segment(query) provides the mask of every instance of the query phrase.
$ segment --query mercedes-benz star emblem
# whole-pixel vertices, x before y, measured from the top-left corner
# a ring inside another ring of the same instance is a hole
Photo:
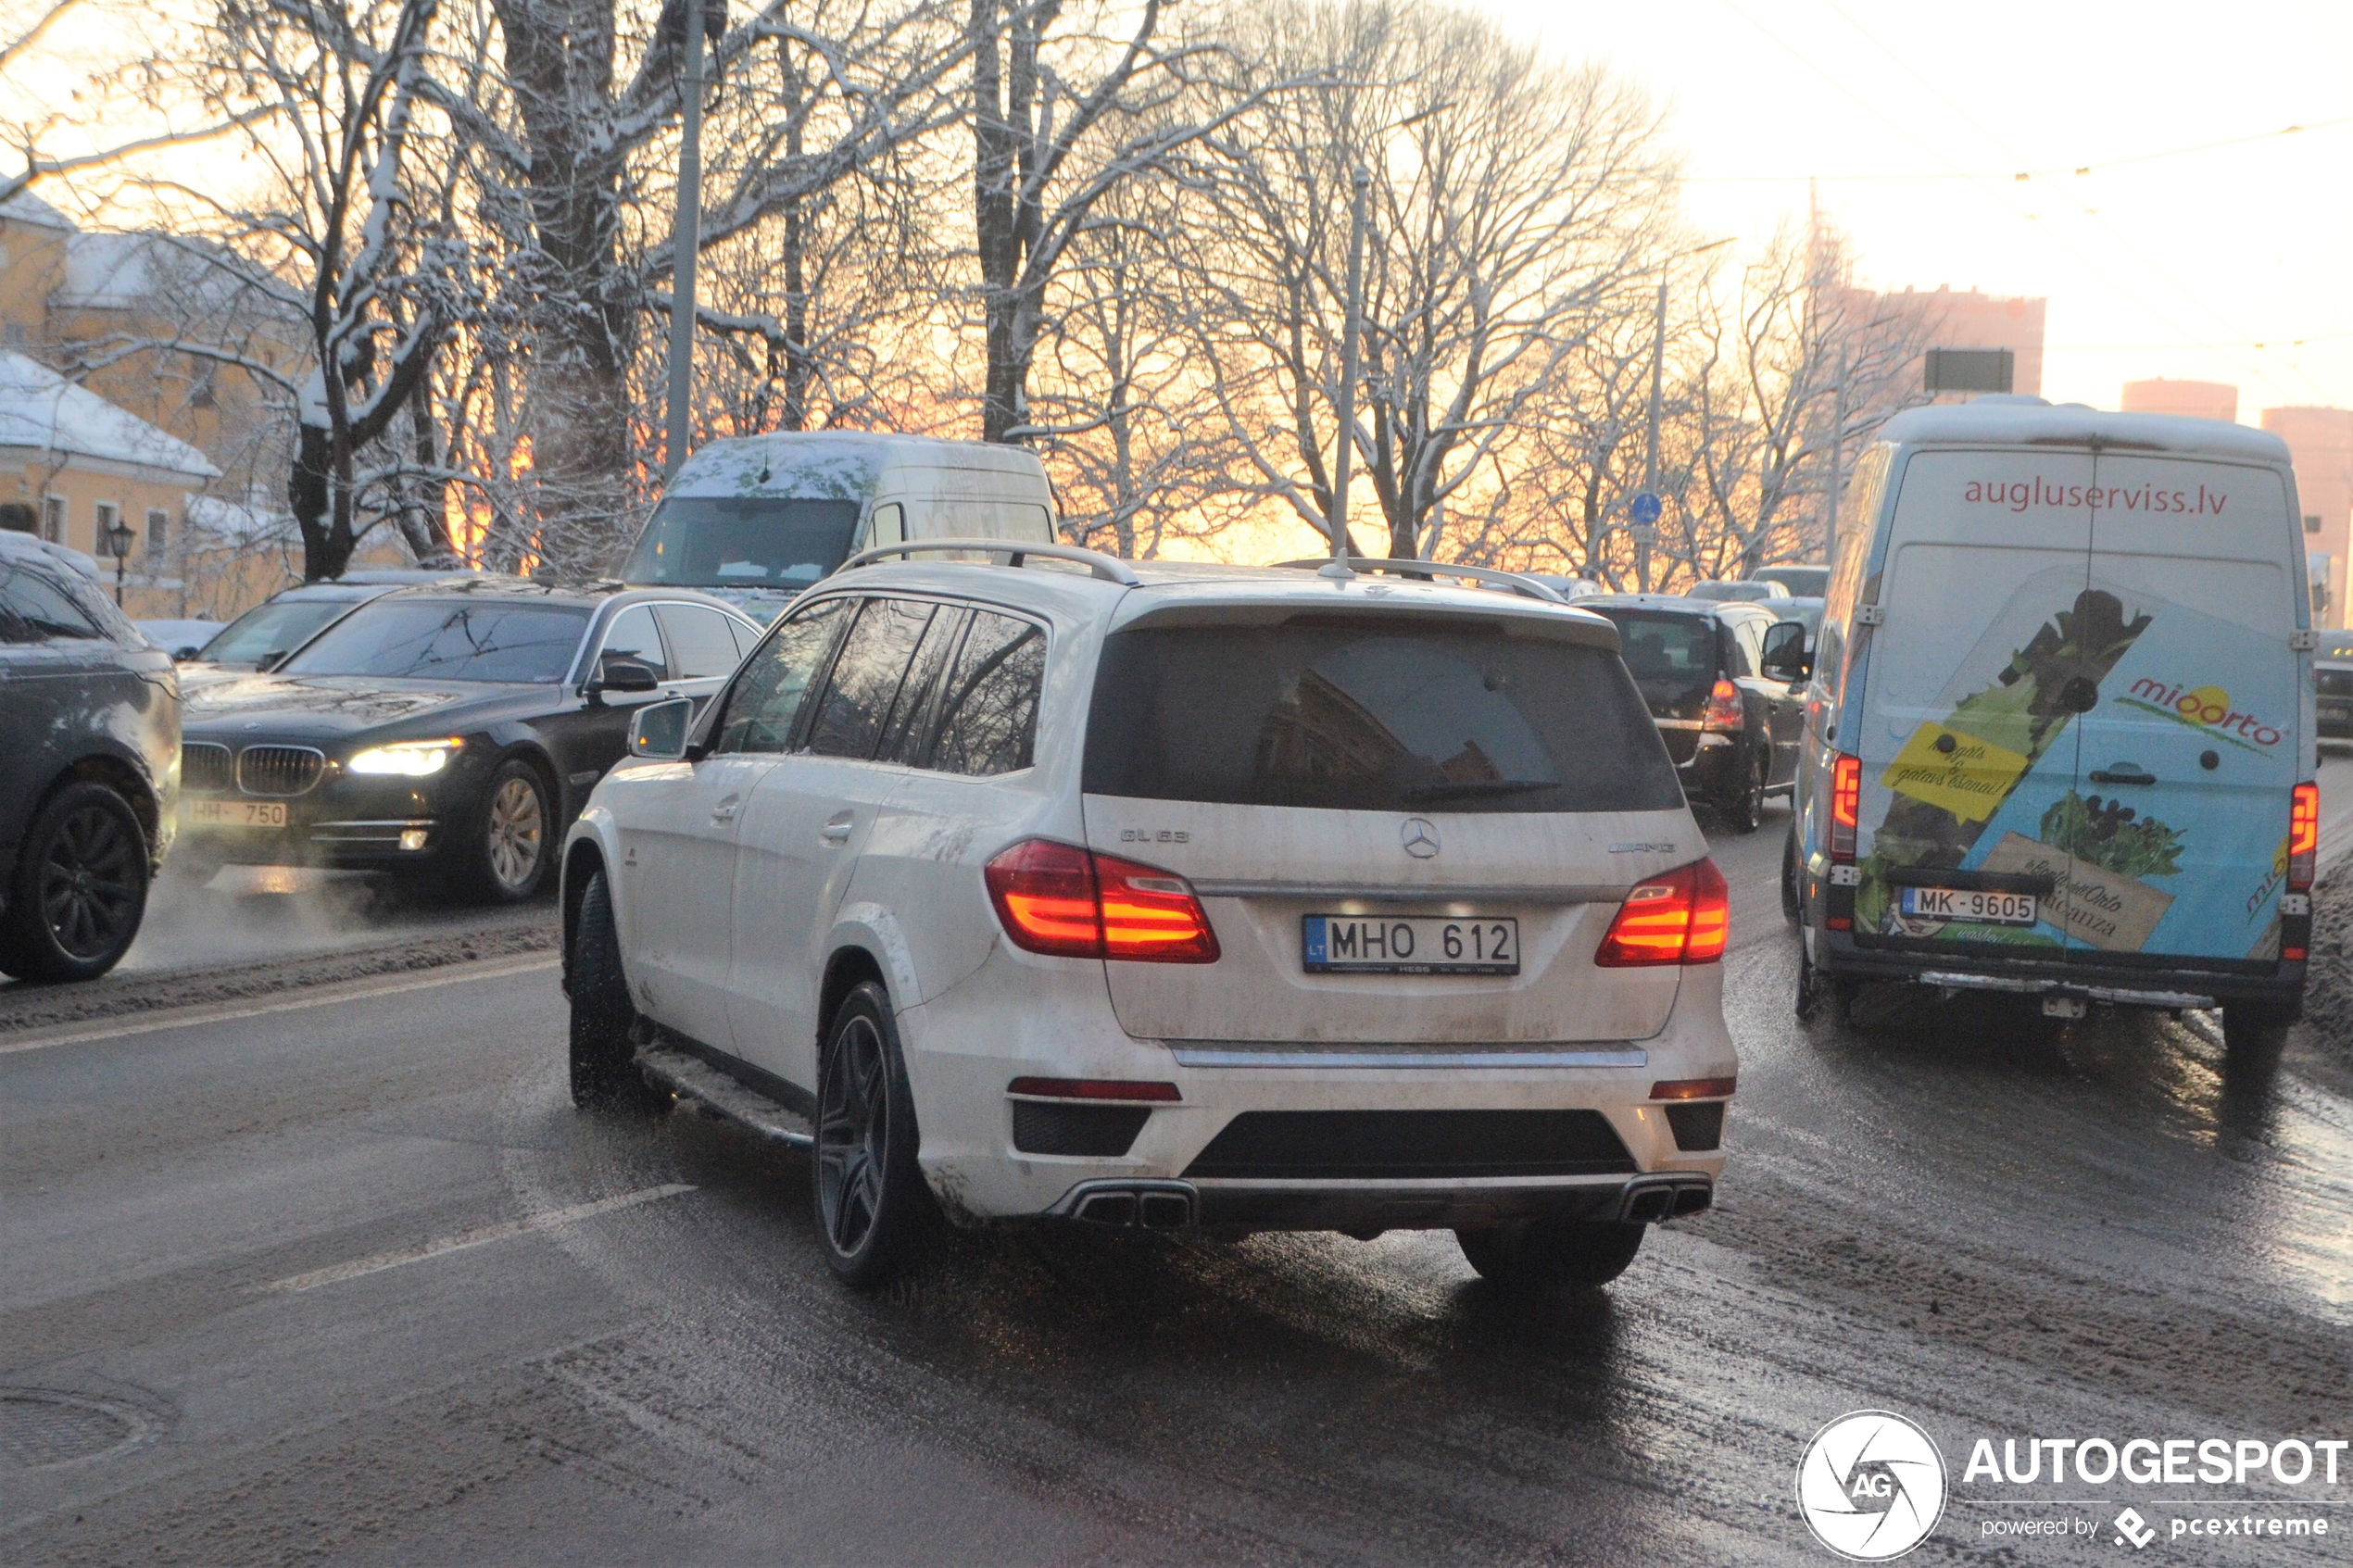
[[[1405,819],[1401,827],[1401,844],[1409,855],[1418,859],[1429,859],[1440,853],[1441,846],[1438,830],[1428,820],[1418,817]]]

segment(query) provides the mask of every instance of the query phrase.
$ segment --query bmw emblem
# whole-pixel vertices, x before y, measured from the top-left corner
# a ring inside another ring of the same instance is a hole
[[[1438,831],[1433,823],[1425,818],[1413,817],[1405,820],[1401,826],[1401,844],[1406,853],[1417,859],[1427,859],[1440,854],[1441,845]]]

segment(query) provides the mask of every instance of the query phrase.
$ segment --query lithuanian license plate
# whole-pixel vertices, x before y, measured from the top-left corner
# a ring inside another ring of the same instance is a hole
[[[2032,926],[2039,920],[2037,897],[2031,894],[1916,886],[1902,887],[1899,909],[1906,917],[2001,925]]]
[[[182,820],[183,825],[209,829],[234,828],[284,828],[288,822],[288,807],[283,802],[236,800],[182,800]]]
[[[1310,914],[1302,917],[1303,965],[1307,972],[1428,974],[1513,975],[1521,972],[1516,918],[1478,917],[1403,917]]]

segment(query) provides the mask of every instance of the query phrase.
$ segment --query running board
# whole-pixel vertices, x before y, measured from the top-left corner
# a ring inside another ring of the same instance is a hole
[[[738,1123],[765,1138],[796,1148],[811,1148],[814,1135],[807,1119],[755,1091],[696,1056],[660,1047],[639,1048],[634,1060],[652,1083],[701,1108]]]

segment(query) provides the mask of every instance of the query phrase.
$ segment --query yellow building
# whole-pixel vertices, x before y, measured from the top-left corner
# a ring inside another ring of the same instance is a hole
[[[2311,579],[2322,590],[2316,623],[2340,629],[2349,624],[2347,599],[2353,596],[2353,410],[2323,407],[2288,407],[2263,410],[2261,427],[2280,436],[2289,446],[2294,462]]]
[[[0,523],[87,553],[112,567],[107,534],[118,524],[128,526],[135,536],[125,564],[126,605],[136,615],[160,616],[177,612],[181,582],[164,575],[193,496],[220,475],[217,468],[196,448],[19,353],[0,351]]]

